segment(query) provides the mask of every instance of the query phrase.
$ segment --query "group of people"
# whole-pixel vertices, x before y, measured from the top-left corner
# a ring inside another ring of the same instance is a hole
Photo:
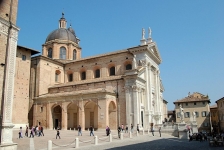
[[[30,137],[34,138],[35,134],[37,136],[44,136],[43,127],[42,126],[38,126],[34,127],[34,126],[30,128],[30,133],[29,138],[32,138]],[[20,127],[19,134],[19,139],[22,138],[23,138],[22,129],[22,127]],[[28,136],[29,128],[26,124],[25,135],[27,138]]]
[[[118,126],[118,136],[120,139],[120,133],[124,131],[124,128],[123,124],[120,126]],[[139,129],[139,124],[138,123],[136,127],[138,134],[140,130]],[[152,125],[151,130],[153,137],[154,135],[154,130]],[[125,133],[128,133],[128,127],[126,124]],[[161,138],[161,127],[159,127],[158,131],[160,135]],[[133,126],[131,123],[131,131],[133,134]]]

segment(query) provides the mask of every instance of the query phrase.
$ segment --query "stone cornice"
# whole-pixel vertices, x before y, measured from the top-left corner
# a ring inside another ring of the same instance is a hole
[[[52,86],[53,87],[49,87],[49,89],[51,89],[61,87],[66,87],[79,85],[86,84],[97,83],[106,81],[121,80],[122,80],[122,76],[109,76],[111,77],[102,78],[98,78],[86,80],[75,81],[73,82],[64,83]]]
[[[46,57],[42,55],[37,56],[33,57],[32,56],[31,61],[32,61],[36,59],[40,59],[41,60],[42,59],[50,62],[55,64],[60,65],[63,67],[64,64],[60,62],[56,61],[53,59]]]
[[[60,93],[56,93],[50,94],[50,93],[37,97],[34,98],[34,103],[40,102],[44,102],[48,101],[51,102],[55,102],[60,101],[64,99],[64,101],[79,100],[97,99],[106,98],[108,94],[109,95],[112,96],[116,96],[116,93],[114,91],[106,89],[100,88],[99,89],[87,90],[73,91]]]

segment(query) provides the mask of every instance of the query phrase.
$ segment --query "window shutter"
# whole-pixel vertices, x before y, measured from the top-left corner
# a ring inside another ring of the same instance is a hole
[[[188,115],[189,119],[191,115],[190,112],[188,112],[189,116]]]

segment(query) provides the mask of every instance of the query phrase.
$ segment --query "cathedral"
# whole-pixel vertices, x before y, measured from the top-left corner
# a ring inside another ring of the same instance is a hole
[[[42,55],[36,56],[31,58],[30,86],[30,98],[29,123],[30,126],[40,125],[47,129],[54,129],[59,128],[64,130],[71,129],[76,129],[79,124],[84,129],[92,126],[96,129],[105,129],[106,125],[113,129],[117,129],[117,126],[122,124],[130,127],[132,123],[135,129],[138,123],[140,128],[147,129],[156,124],[161,124],[165,117],[163,94],[164,89],[160,77],[159,65],[161,62],[161,57],[156,43],[152,41],[151,34],[151,29],[149,29],[147,40],[145,37],[145,29],[142,30],[142,38],[138,46],[89,57],[85,58],[81,58],[82,49],[79,44],[80,40],[71,26],[67,28],[67,23],[63,13],[59,21],[59,28],[53,31],[46,37],[46,41],[42,46]]]

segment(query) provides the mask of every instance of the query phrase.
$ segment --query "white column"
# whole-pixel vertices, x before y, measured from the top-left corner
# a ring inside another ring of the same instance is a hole
[[[16,55],[17,45],[18,27],[17,29],[14,25],[8,34],[8,27],[8,26],[0,22],[0,34],[2,34],[2,37],[5,33],[7,37],[9,33],[9,46],[7,58],[5,68],[6,66],[5,79],[5,86],[3,87],[4,89],[4,103],[3,110],[2,127],[1,144],[11,144],[13,143],[12,138],[13,134],[12,129],[14,126],[12,122],[12,116],[14,89],[14,79],[15,71]],[[7,30],[2,30],[5,29]]]
[[[138,94],[137,87],[135,84],[133,87],[132,85],[133,93],[133,98],[132,96],[133,101],[134,115],[133,113],[134,117],[134,124],[133,125],[137,127],[137,125],[139,122],[139,115],[138,106],[139,108],[138,99]]]

